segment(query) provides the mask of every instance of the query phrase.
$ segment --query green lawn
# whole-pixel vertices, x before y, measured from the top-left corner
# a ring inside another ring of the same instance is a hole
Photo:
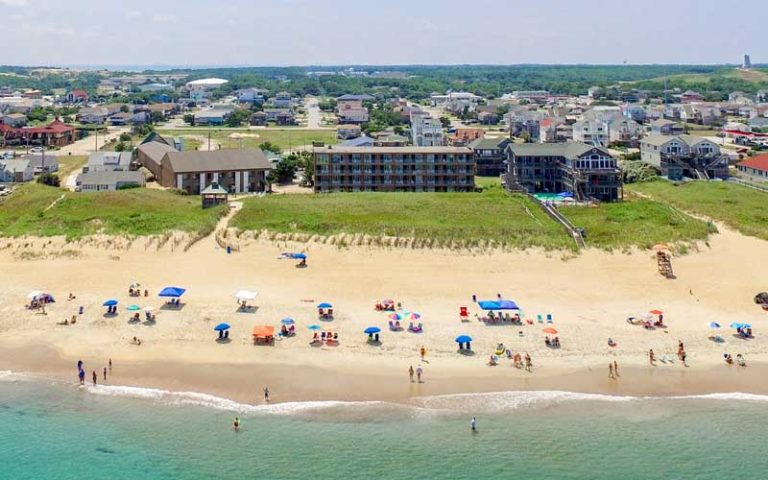
[[[739,185],[725,182],[703,182],[695,181],[678,184],[660,180],[658,181],[633,184],[626,187],[629,191],[635,191],[648,195],[657,200],[668,203],[682,210],[705,216],[717,221],[721,221],[728,226],[744,234],[768,240],[768,194]]]
[[[88,156],[58,156],[59,164],[59,170],[57,173],[63,185],[69,175],[73,172],[82,168],[87,162]]]
[[[12,195],[0,200],[0,236],[13,237],[26,235],[43,236],[63,235],[70,239],[76,239],[91,234],[101,233],[119,235],[146,235],[161,234],[171,230],[179,230],[203,235],[212,232],[217,221],[224,212],[224,207],[202,210],[199,197],[178,195],[170,192],[150,189],[132,189],[113,192],[91,192],[76,193],[32,183],[19,187]],[[63,196],[51,209],[45,209]]]
[[[562,206],[559,211],[568,218],[575,226],[585,228],[587,245],[609,250],[626,248],[634,246],[641,248],[652,248],[654,244],[688,242],[706,239],[709,233],[714,233],[713,227],[706,222],[691,217],[658,202],[640,199],[632,199],[618,203],[602,203],[596,207]]]
[[[212,141],[218,144],[223,148],[249,148],[257,148],[259,144],[268,141],[285,150],[310,145],[314,142],[323,142],[327,144],[333,144],[337,143],[335,130],[312,130],[296,128],[271,128],[250,130],[242,128],[220,128],[214,127],[210,129]],[[190,128],[166,130],[157,130],[161,135],[170,137],[191,135],[208,138],[209,127],[200,127],[198,128]],[[244,134],[243,139],[232,139],[228,137],[234,133]]]
[[[268,231],[286,233],[316,234],[322,236],[341,234],[364,234],[379,238],[384,237],[413,238],[422,246],[473,247],[491,241],[496,245],[519,248],[540,247],[547,249],[574,249],[574,244],[561,227],[547,216],[539,207],[526,197],[507,195],[500,186],[490,188],[481,193],[348,193],[313,195],[277,195],[246,200],[243,209],[232,219],[231,226],[244,230]]]

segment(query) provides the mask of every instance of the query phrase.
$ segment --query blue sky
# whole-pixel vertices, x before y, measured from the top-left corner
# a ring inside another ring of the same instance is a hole
[[[768,62],[768,47],[762,25],[768,17],[768,0],[713,1],[709,0],[271,0],[0,0],[0,13],[5,41],[0,63],[19,65],[128,65],[132,64],[197,65],[464,64],[577,63],[603,64],[684,63],[692,64],[739,63],[744,53],[750,53],[754,62]]]

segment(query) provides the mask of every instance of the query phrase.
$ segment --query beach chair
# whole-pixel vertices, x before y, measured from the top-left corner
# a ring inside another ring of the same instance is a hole
[[[544,323],[543,318],[541,314],[537,314],[537,322],[540,323]]]
[[[388,323],[389,323],[389,329],[392,331],[397,331],[398,329],[394,322],[390,320]]]
[[[547,314],[546,317],[547,323],[549,323],[549,324],[553,323],[553,319],[551,314]]]
[[[461,321],[468,321],[469,317],[467,307],[460,307],[460,317]]]

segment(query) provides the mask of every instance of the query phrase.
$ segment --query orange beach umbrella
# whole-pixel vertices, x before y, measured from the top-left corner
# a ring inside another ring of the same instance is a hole
[[[262,338],[273,337],[275,332],[274,326],[260,325],[262,326],[255,326],[253,330],[253,336],[257,338]]]
[[[547,327],[543,329],[542,332],[549,334],[557,334],[558,332],[555,328],[551,327]]]
[[[654,315],[660,315],[664,312],[657,309],[653,309],[655,310],[651,310],[648,312]]]

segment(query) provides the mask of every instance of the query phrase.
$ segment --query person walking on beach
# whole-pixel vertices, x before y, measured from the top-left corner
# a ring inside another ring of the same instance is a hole
[[[112,370],[112,361],[110,357],[109,359],[109,363],[108,361],[109,368],[110,374]]]
[[[413,383],[414,381],[414,370],[412,366],[412,364],[409,368],[409,372],[410,382]]]
[[[426,347],[422,345],[420,348],[420,352],[421,360],[424,361],[425,361],[425,357],[427,353]]]
[[[472,298],[473,303],[477,303],[477,297],[475,293],[474,295],[473,293]]]
[[[614,373],[613,364],[609,362],[609,369],[608,378],[613,379],[614,377]]]
[[[417,381],[418,383],[422,383],[422,377],[423,371],[421,367],[420,366],[416,368]]]
[[[680,358],[682,362],[682,364],[686,367],[688,367],[687,362],[686,364],[687,355],[684,349],[680,354]]]
[[[525,367],[526,371],[531,372],[532,370],[532,360],[529,354],[526,351],[525,358]]]
[[[106,382],[107,378],[107,367],[104,367],[103,370],[103,381]]]
[[[95,370],[92,373],[93,386],[97,384],[97,374]]]
[[[269,396],[270,394],[268,387],[264,387],[264,399],[267,404],[270,400]]]
[[[649,360],[651,365],[654,366],[655,366],[655,355],[652,349],[650,349],[649,352]]]
[[[614,359],[613,366],[614,375],[617,379],[619,377],[618,366],[617,362]]]

